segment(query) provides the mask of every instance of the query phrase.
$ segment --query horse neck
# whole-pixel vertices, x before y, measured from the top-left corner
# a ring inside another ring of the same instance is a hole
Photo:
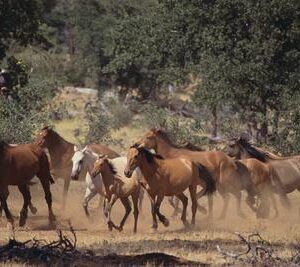
[[[94,163],[97,159],[97,154],[93,153],[94,152],[90,152],[86,154],[86,159],[85,157],[86,163],[86,165],[88,173],[91,175],[91,173],[93,169]]]
[[[71,153],[74,151],[74,144],[72,144],[68,142],[58,135],[53,135],[52,142],[51,140],[51,145],[48,146],[48,149],[51,159],[55,161],[56,160],[58,160],[64,156],[65,154],[70,153],[70,157],[75,153]]]
[[[106,165],[101,172],[101,174],[104,186],[107,187],[109,187],[112,183],[113,185],[114,179],[114,175],[110,169],[108,165]]]
[[[156,147],[153,149],[157,152],[156,153],[162,156],[167,158],[172,156],[177,149],[174,144],[171,143],[163,139],[158,137],[157,139],[156,137]]]
[[[157,174],[157,170],[159,167],[160,166],[158,160],[154,158],[152,163],[149,163],[145,157],[146,156],[143,156],[140,161],[138,165],[138,166],[140,169],[143,176],[149,185],[150,182],[151,184],[151,180],[154,180]]]

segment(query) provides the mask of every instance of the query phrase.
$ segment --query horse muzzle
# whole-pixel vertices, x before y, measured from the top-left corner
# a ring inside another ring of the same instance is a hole
[[[71,174],[71,179],[77,181],[79,177],[80,176],[76,173],[77,174]]]

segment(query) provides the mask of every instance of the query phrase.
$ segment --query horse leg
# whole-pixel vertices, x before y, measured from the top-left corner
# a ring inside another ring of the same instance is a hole
[[[186,218],[186,213],[188,202],[188,198],[183,194],[185,193],[182,193],[175,196],[182,202],[183,207],[182,212],[181,219],[185,227],[188,225]]]
[[[4,210],[7,221],[11,226],[12,229],[14,229],[14,220],[12,215],[8,207],[7,203],[7,199],[9,194],[8,187],[6,186],[0,185],[0,201],[2,209]]]
[[[154,206],[155,212],[157,215],[159,219],[163,224],[166,228],[167,227],[169,226],[169,222],[167,218],[162,214],[161,214],[159,209],[164,197],[164,195],[158,195]]]
[[[141,187],[139,191],[138,202],[138,211],[142,211],[142,208],[144,197],[145,192],[143,188]]]
[[[220,219],[225,219],[227,212],[229,201],[230,197],[228,193],[224,192],[220,193],[222,192],[219,192],[221,195],[223,199],[223,207],[222,212],[219,218]]]
[[[133,215],[134,213],[134,233],[138,232],[137,231],[137,227],[139,212],[140,203],[139,202],[141,198],[140,195],[141,197],[141,192],[139,192],[143,189],[141,189],[136,192],[137,193],[132,194],[132,199],[134,210]]]
[[[87,187],[86,190],[83,202],[83,205],[82,203],[86,216],[89,217],[90,217],[90,215],[88,209],[88,204],[91,199],[97,194],[97,190],[94,188]]]
[[[108,227],[111,232],[112,228],[118,229],[118,227],[112,222],[111,217],[111,211],[112,207],[118,198],[116,195],[117,194],[112,194],[112,195],[109,201],[105,206],[104,214],[107,220]]]
[[[274,218],[277,218],[279,213],[278,210],[276,198],[274,197],[274,193],[272,192],[270,192],[270,199],[275,212],[275,214]]]
[[[175,205],[174,200],[174,196],[170,196],[172,197],[168,197],[168,201],[169,203],[173,208],[174,209],[172,214],[171,217],[174,218],[175,218],[178,212],[178,211]]]
[[[20,213],[19,225],[20,227],[25,226],[28,215],[28,207],[31,200],[30,192],[28,187],[25,185],[19,185],[18,187],[20,192],[22,193],[24,202],[23,205],[22,209]]]
[[[153,222],[152,227],[155,231],[158,227],[157,219],[156,217],[155,202],[155,196],[151,196],[150,198],[151,204],[151,211]]]
[[[41,182],[45,195],[45,199],[48,207],[49,219],[49,223],[50,227],[53,227],[56,219],[52,209],[52,195],[50,189],[50,181],[48,177],[40,174],[37,175]]]
[[[67,198],[68,191],[70,184],[71,180],[71,176],[69,175],[70,176],[66,176],[64,180],[63,195],[63,204],[62,209],[65,210]]]
[[[123,229],[123,227],[131,211],[131,207],[130,202],[128,198],[122,198],[120,199],[125,209],[125,214],[121,222],[119,227],[118,228],[119,231],[122,231]]]
[[[208,198],[208,219],[212,219],[213,217],[213,196],[212,194],[207,196]]]
[[[238,192],[234,192],[233,195],[235,196],[236,200],[236,205],[237,203],[236,209],[237,207],[237,215],[242,218],[245,218],[245,216],[241,209],[241,204],[242,192],[240,191],[236,191]]]
[[[36,214],[37,212],[37,208],[33,205],[31,201],[31,197],[29,185],[26,185],[26,187],[30,196],[29,204],[29,208],[32,214]]]
[[[205,189],[202,188],[197,194],[196,192],[196,198],[197,200],[201,198],[205,195]],[[199,204],[198,203],[197,201],[197,207],[199,211],[200,212],[204,214],[207,214],[207,212],[206,208]]]
[[[191,224],[194,225],[195,225],[195,221],[197,209],[198,203],[197,203],[196,186],[192,185],[190,186],[189,187],[190,195],[192,203],[192,208],[191,206],[192,213],[192,217]]]

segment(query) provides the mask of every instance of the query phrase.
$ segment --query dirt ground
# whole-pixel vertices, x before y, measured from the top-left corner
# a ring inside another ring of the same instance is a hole
[[[284,210],[277,202],[280,209],[280,218],[273,219],[274,211],[271,212],[271,219],[258,220],[244,202],[242,206],[246,218],[238,218],[235,211],[235,200],[232,198],[226,220],[219,220],[218,217],[221,211],[222,203],[221,199],[216,193],[215,200],[214,219],[208,221],[205,215],[198,212],[196,226],[185,229],[182,224],[179,216],[174,219],[171,218],[172,209],[165,198],[161,210],[170,219],[170,226],[166,228],[160,223],[158,231],[154,233],[151,228],[152,219],[151,218],[149,200],[145,197],[142,210],[140,214],[137,234],[133,234],[133,215],[131,214],[122,232],[115,231],[109,232],[103,218],[101,210],[97,208],[98,202],[98,195],[90,204],[90,209],[92,216],[92,221],[88,220],[84,214],[81,203],[85,188],[84,182],[71,182],[66,212],[62,212],[60,204],[63,181],[59,179],[52,187],[54,202],[53,208],[57,218],[57,228],[68,231],[68,219],[76,231],[78,242],[78,249],[87,249],[92,250],[98,255],[116,254],[121,255],[132,255],[156,252],[161,252],[188,260],[215,265],[239,264],[234,258],[224,256],[217,248],[218,245],[223,251],[236,252],[246,250],[235,233],[236,231],[246,236],[251,233],[259,233],[267,241],[274,245],[274,255],[287,259],[293,256],[294,251],[293,246],[299,243],[300,237],[300,219],[298,207],[300,203],[300,193],[294,193],[289,196],[294,207],[289,211]],[[16,227],[16,240],[23,241],[33,238],[42,239],[49,241],[57,239],[57,232],[48,228],[47,211],[41,187],[37,184],[31,187],[33,202],[38,209],[38,214],[32,215],[29,211],[29,217],[26,226],[22,228]],[[17,218],[22,205],[20,194],[15,188],[11,187],[8,202],[12,212]],[[6,244],[8,237],[5,217],[0,218],[0,245]],[[113,210],[113,220],[117,225],[124,212],[123,207],[117,202]],[[200,202],[207,207],[207,199],[203,198]],[[188,216],[189,220],[191,214],[189,205]]]

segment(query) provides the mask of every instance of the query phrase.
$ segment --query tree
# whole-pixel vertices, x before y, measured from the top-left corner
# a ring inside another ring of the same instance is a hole
[[[42,38],[38,33],[39,26],[41,21],[41,3],[37,0],[24,0],[20,1],[16,0],[1,0],[0,3],[0,60],[4,58],[9,45],[10,40],[15,40],[21,45],[26,45],[31,42],[35,40],[39,40]]]

